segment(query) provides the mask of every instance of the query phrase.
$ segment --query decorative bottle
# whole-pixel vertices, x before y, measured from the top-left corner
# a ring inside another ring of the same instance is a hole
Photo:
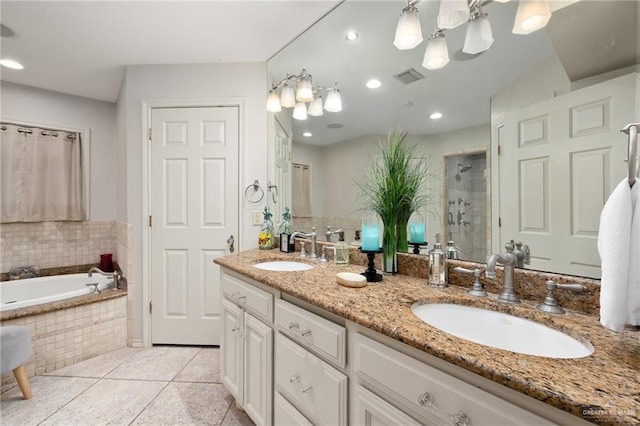
[[[291,238],[292,231],[291,218],[290,212],[288,207],[285,207],[285,210],[282,216],[282,221],[279,226],[278,232],[280,239],[280,251],[283,252],[290,253],[294,251],[294,242]]]
[[[455,246],[455,244],[453,240],[449,240],[446,247],[445,246],[446,257],[449,259],[459,259],[460,255],[460,250],[459,248]]]
[[[349,265],[349,256],[350,252],[349,249],[349,245],[344,240],[344,232],[339,232],[339,241],[335,245],[335,250],[334,261],[336,265]]]
[[[271,219],[272,215],[266,206],[263,213],[264,220],[259,233],[258,244],[259,249],[269,250],[275,247],[275,235],[274,227],[273,223]]]
[[[440,243],[436,242],[433,249],[429,251],[429,286],[446,287],[447,285],[446,253],[441,248]]]

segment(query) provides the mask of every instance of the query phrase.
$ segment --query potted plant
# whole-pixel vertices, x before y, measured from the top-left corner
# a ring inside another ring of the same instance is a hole
[[[424,159],[415,157],[417,145],[408,144],[407,133],[395,128],[387,134],[386,140],[381,138],[379,143],[380,153],[380,158],[373,162],[365,181],[356,184],[360,189],[360,195],[362,199],[363,209],[372,211],[378,214],[383,223],[383,257],[382,268],[384,272],[393,273],[397,271],[397,251],[408,252],[407,225],[410,217],[413,212],[425,205],[428,199],[425,186],[428,178],[429,165]]]

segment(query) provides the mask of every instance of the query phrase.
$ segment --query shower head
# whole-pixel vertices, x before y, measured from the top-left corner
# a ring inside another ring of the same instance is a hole
[[[459,173],[462,173],[467,171],[472,168],[472,165],[470,164],[463,164],[459,163],[458,165]]]

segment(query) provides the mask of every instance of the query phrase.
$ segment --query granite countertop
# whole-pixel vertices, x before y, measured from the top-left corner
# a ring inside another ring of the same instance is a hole
[[[360,273],[364,270],[362,265],[336,266],[330,262],[320,262],[300,259],[297,254],[285,254],[276,250],[264,251],[254,249],[216,259],[215,263],[276,289],[426,352],[451,363],[582,418],[600,424],[640,424],[640,332],[633,330],[615,333],[601,326],[597,316],[568,310],[564,315],[548,314],[535,309],[537,302],[524,300],[522,304],[512,305],[496,301],[496,294],[490,294],[488,298],[477,298],[467,294],[467,288],[453,285],[442,289],[429,287],[425,279],[402,274],[387,276],[379,283],[361,288],[349,288],[337,285],[334,274],[341,271]],[[464,305],[483,307],[539,322],[564,332],[580,340],[590,342],[596,351],[590,356],[578,359],[554,359],[519,354],[478,344],[458,338],[422,322],[411,312],[411,306],[417,302],[454,303]],[[312,270],[295,272],[272,272],[252,268],[252,264],[262,261],[285,259],[304,261],[317,265]]]

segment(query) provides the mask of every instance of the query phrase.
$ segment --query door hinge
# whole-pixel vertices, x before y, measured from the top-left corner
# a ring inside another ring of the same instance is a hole
[[[497,147],[497,154],[500,155],[501,155],[501,147],[499,144]]]
[[[148,224],[149,227],[152,227],[152,215],[149,215]]]
[[[498,217],[498,227],[501,227],[502,226],[501,217]]]
[[[148,139],[151,140],[152,140],[152,128],[148,128]]]
[[[150,300],[149,305],[149,313],[152,314],[152,303]]]

